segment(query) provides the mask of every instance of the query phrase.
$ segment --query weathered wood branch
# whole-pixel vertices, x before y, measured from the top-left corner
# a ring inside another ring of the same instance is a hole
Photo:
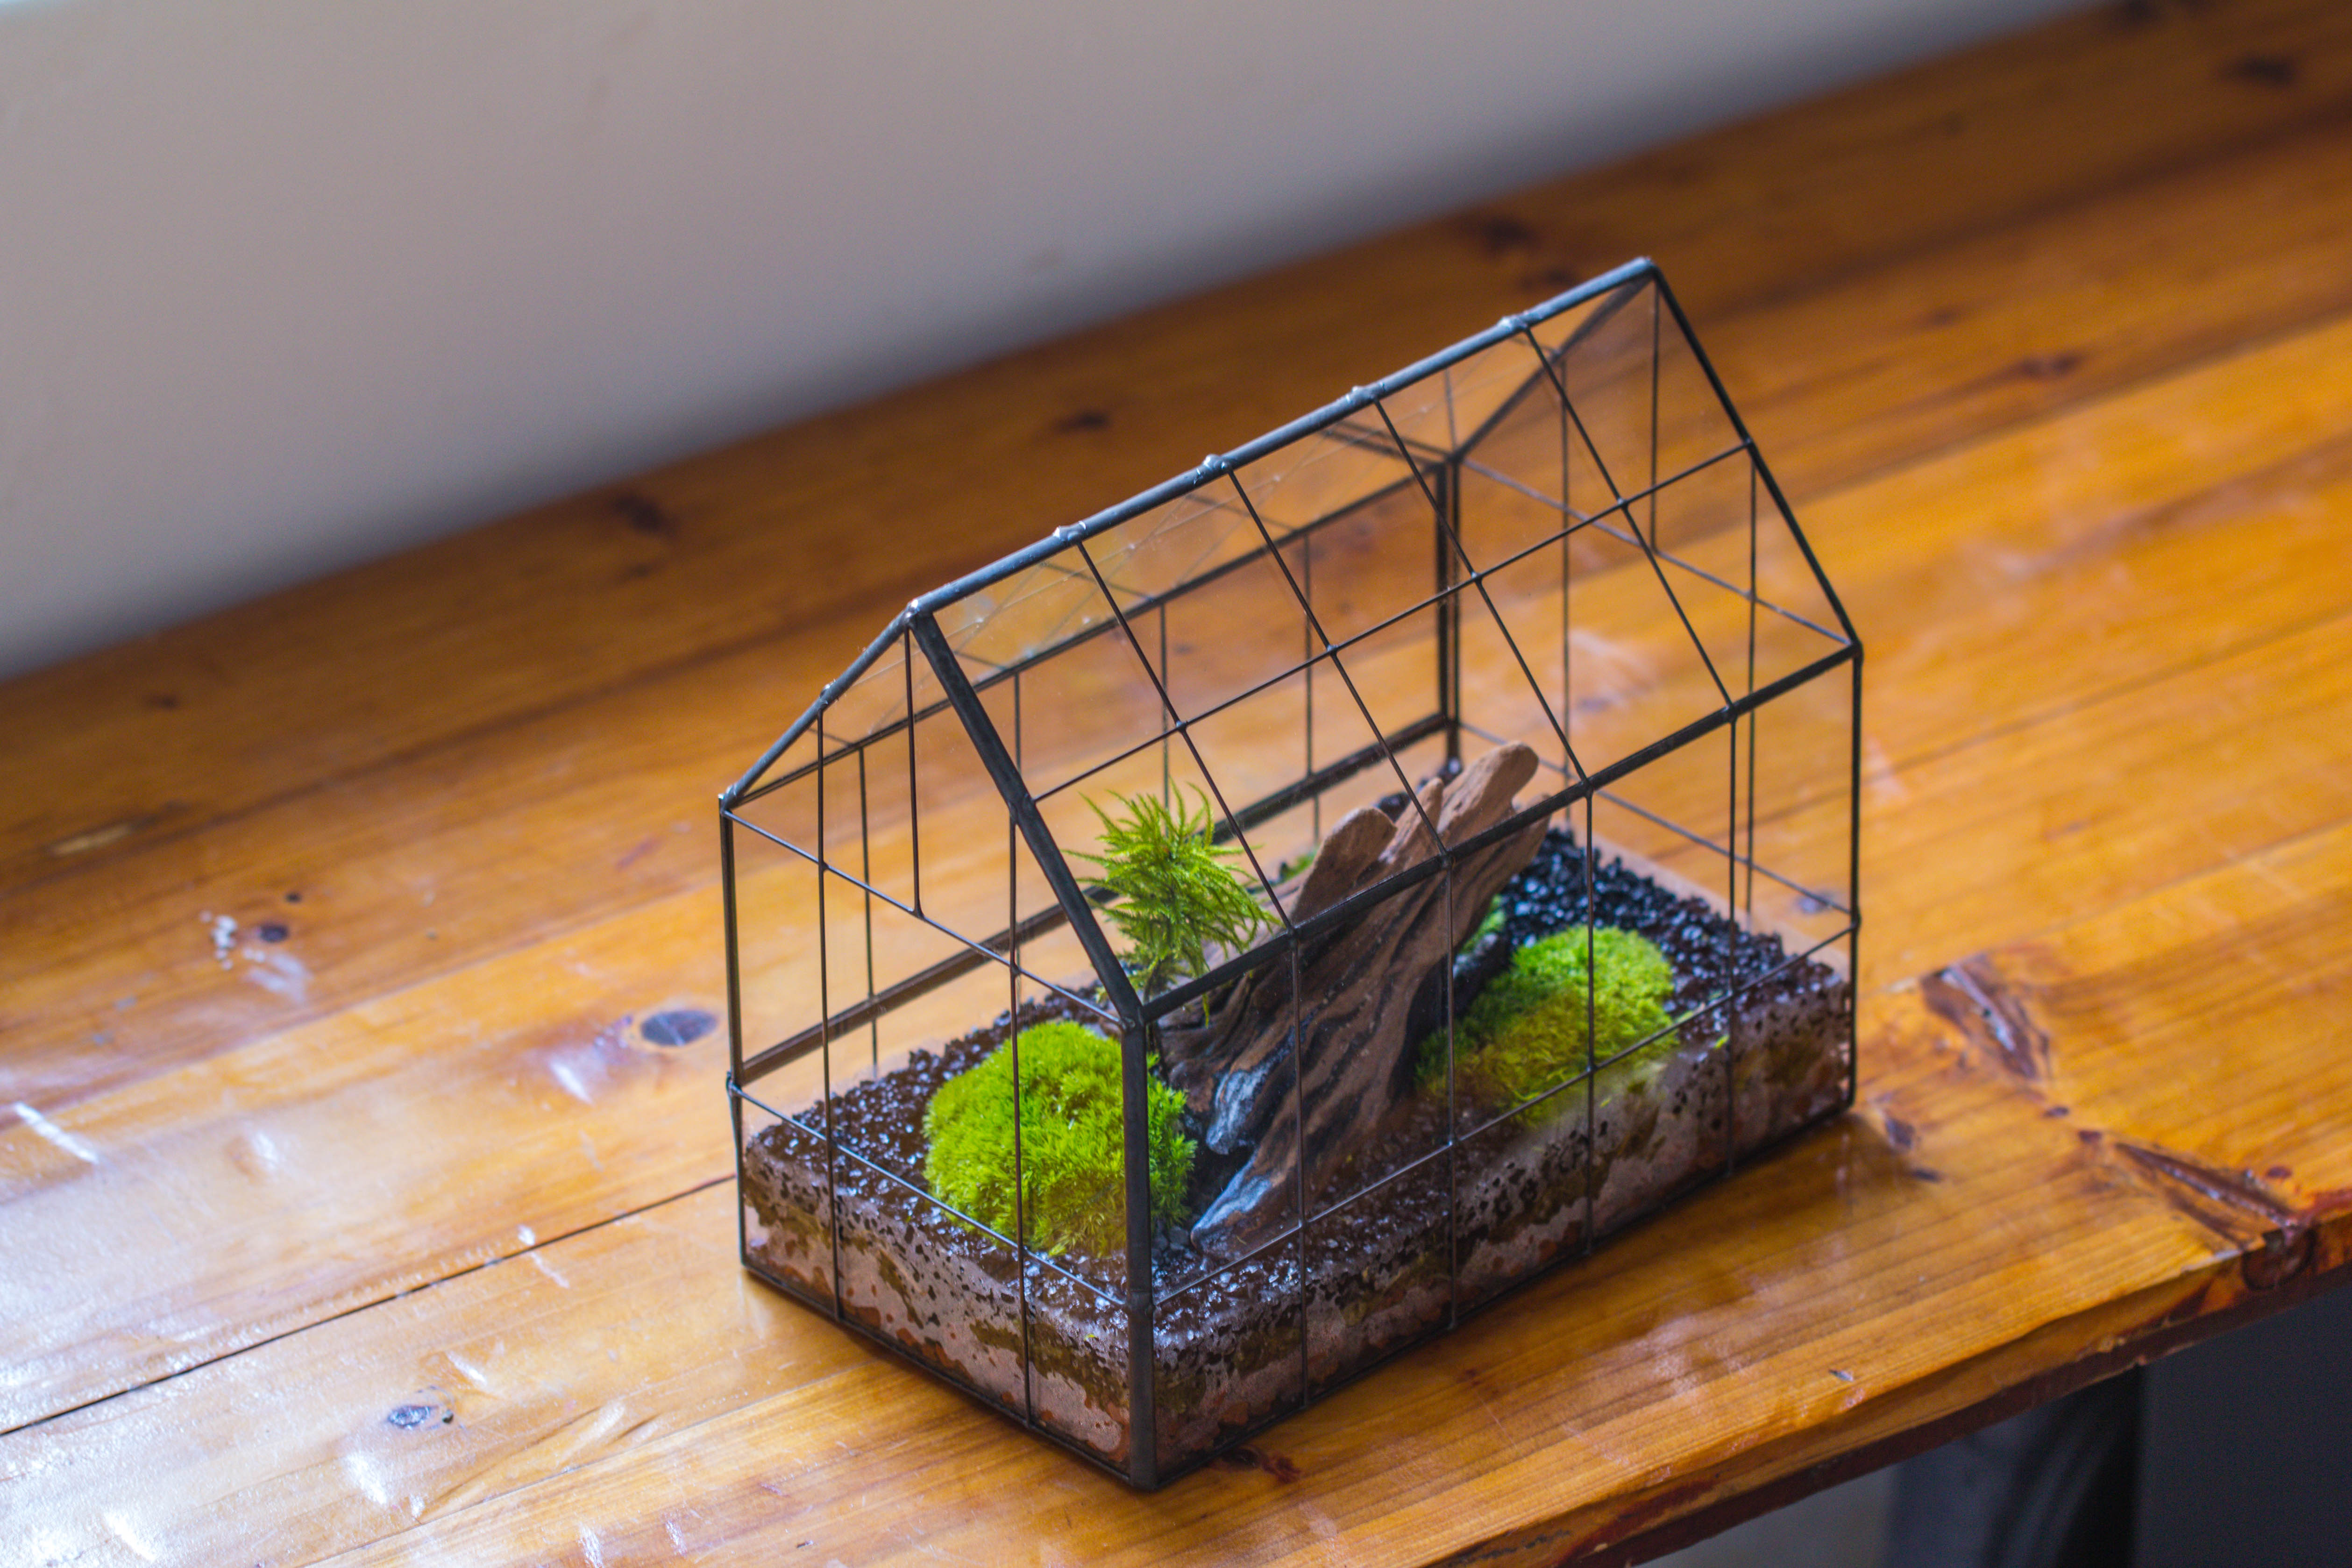
[[[1235,1256],[1276,1233],[1293,1213],[1301,1159],[1310,1197],[1344,1152],[1370,1135],[1410,1086],[1409,1014],[1424,982],[1474,930],[1494,894],[1532,858],[1545,827],[1537,821],[1500,841],[1461,857],[1447,874],[1430,876],[1234,987],[1194,1027],[1162,1030],[1162,1061],[1171,1082],[1207,1122],[1206,1142],[1219,1155],[1249,1151],[1247,1160],[1193,1227],[1193,1240],[1213,1255]],[[1454,779],[1430,779],[1393,821],[1370,807],[1349,814],[1328,835],[1291,910],[1294,921],[1318,913],[1487,829],[1511,813],[1514,794],[1533,778],[1538,759],[1526,746],[1510,745],[1487,753]]]

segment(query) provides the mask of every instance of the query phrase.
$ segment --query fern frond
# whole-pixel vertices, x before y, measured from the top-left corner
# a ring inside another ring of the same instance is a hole
[[[1110,796],[1125,815],[1118,817],[1089,797],[1086,801],[1101,823],[1101,852],[1070,851],[1071,855],[1099,866],[1101,882],[1118,898],[1105,913],[1129,946],[1121,959],[1146,995],[1205,971],[1210,944],[1239,950],[1266,924],[1263,910],[1231,864],[1239,852],[1213,842],[1215,820],[1204,792],[1193,787],[1200,810],[1196,820],[1179,792],[1171,803],[1149,794]]]

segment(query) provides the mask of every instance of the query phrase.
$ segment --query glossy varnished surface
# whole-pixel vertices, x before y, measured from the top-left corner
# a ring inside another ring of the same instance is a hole
[[[2352,1238],[2352,22],[2333,4],[2121,6],[1109,328],[0,687],[0,1561],[371,1561],[963,1560],[1539,1563],[1671,1539],[2334,1282]],[[1243,1461],[1137,1498],[748,1282],[735,1260],[720,1035],[656,1044],[648,1017],[722,1010],[710,799],[907,596],[1637,251],[1664,263],[1870,646],[1864,792],[1864,1071],[1856,1113],[1279,1427]],[[200,915],[240,923],[224,951]]]

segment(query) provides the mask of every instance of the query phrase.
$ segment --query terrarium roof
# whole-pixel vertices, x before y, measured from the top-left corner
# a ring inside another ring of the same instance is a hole
[[[1239,446],[910,601],[719,799],[728,809],[775,785],[766,776],[796,743],[820,724],[820,750],[861,740],[947,700],[909,632],[934,625],[959,662],[1002,671],[1027,666],[1092,633],[1111,615],[1130,619],[1230,564],[1410,479],[1430,491],[1429,475],[1454,464],[1477,468],[1475,452],[1522,399],[1549,392],[1565,407],[1609,500],[1579,522],[1605,518],[1731,453],[1748,452],[1819,593],[1812,615],[1768,604],[1839,644],[1857,644],[1855,632],[1654,262],[1633,260]],[[1654,290],[1689,373],[1705,377],[1696,402],[1720,413],[1725,442],[1687,465],[1662,473],[1654,386],[1644,471],[1632,476],[1612,473],[1608,455],[1579,417],[1560,368],[1623,308]],[[1477,469],[1507,486],[1508,476]]]

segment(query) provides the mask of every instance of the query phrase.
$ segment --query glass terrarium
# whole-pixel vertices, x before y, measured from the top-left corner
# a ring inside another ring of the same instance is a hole
[[[1654,266],[1631,264],[911,603],[721,799],[743,1260],[761,1278],[1140,1486],[1158,1485],[1852,1102],[1860,644],[1770,476]]]

